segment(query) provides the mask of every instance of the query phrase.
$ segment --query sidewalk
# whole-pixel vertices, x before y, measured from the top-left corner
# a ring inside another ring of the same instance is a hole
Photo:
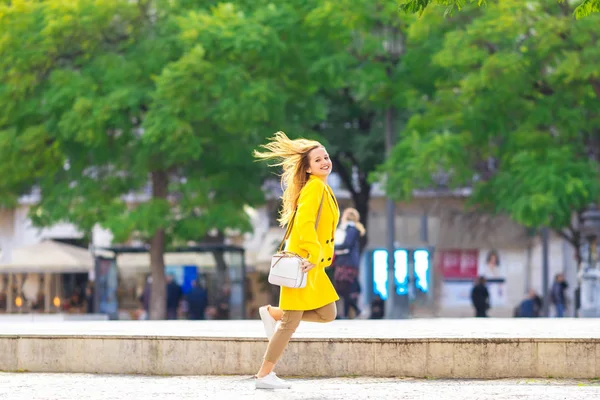
[[[252,378],[247,376],[219,377],[161,377],[73,374],[0,373],[0,400],[148,400],[152,399],[169,400],[216,399],[220,400],[239,399],[294,399],[361,400],[365,399],[416,400],[514,400],[518,399],[573,400],[598,398],[600,391],[600,381],[567,381],[536,379],[506,380],[430,380],[362,378],[308,379],[291,379],[294,386],[291,390],[267,391],[255,390]]]

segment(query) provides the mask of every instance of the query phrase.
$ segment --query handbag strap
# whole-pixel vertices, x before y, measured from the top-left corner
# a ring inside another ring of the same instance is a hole
[[[293,224],[297,211],[297,207],[296,207],[289,223],[288,224],[284,237],[278,248],[278,253],[282,251],[284,245],[286,240],[289,238]],[[325,191],[325,189],[324,188],[323,192],[319,207],[316,221],[315,225],[315,229],[316,231],[319,223],[319,222],[322,209]]]

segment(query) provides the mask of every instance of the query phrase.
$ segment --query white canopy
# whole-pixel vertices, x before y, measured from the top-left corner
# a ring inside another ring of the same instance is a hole
[[[87,273],[94,270],[94,256],[86,249],[63,243],[50,240],[46,240],[36,244],[14,249],[8,254],[4,254],[5,262],[0,262],[0,273],[12,272],[17,273]],[[211,253],[185,253],[169,252],[164,254],[166,266],[174,266],[195,265],[202,269],[215,269],[215,259]],[[117,267],[124,273],[146,272],[150,270],[150,253],[124,253],[117,256]],[[95,255],[114,256],[113,252],[95,249]]]
[[[0,263],[0,272],[31,273],[42,273],[46,272],[55,273],[87,273],[93,270],[94,266],[94,261],[90,252],[86,249],[71,245],[50,240],[46,240],[39,243],[14,249],[9,253],[7,262]]]
[[[211,253],[188,253],[168,252],[164,254],[164,262],[165,266],[177,266],[194,265],[200,268],[207,268],[211,269],[215,267],[215,260]],[[150,253],[124,253],[117,256],[117,266],[122,271],[137,270],[146,271],[150,270]]]

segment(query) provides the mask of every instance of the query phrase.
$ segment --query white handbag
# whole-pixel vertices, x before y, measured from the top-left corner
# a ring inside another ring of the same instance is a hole
[[[283,247],[291,232],[296,213],[295,211],[288,226],[283,240],[280,245],[276,254],[272,256],[270,272],[269,271],[268,282],[274,285],[279,286],[293,288],[305,288],[307,280],[307,273],[302,271],[302,266],[303,258],[295,253],[287,251],[282,251]],[[315,230],[317,229],[320,217],[323,201],[324,194],[323,192],[315,225]]]

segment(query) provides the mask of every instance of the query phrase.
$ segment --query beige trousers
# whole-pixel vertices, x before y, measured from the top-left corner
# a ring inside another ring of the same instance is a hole
[[[335,303],[331,303],[317,309],[304,311],[302,310],[283,310],[283,316],[280,324],[270,341],[265,354],[264,360],[269,362],[276,363],[283,353],[293,334],[299,325],[300,321],[325,323],[334,321],[336,317],[337,311]]]

